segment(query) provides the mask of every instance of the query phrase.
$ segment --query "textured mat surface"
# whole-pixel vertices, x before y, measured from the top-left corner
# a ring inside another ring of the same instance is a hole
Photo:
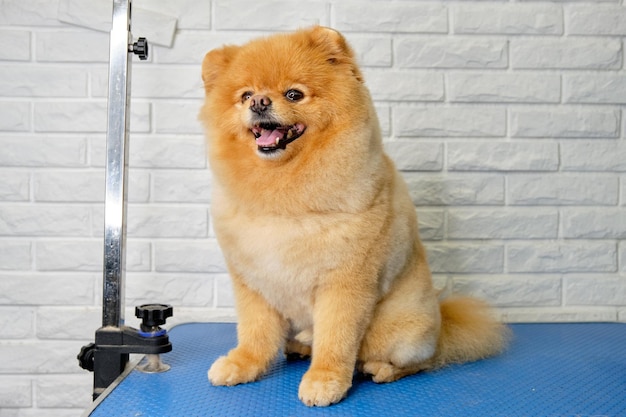
[[[90,413],[89,417],[266,416],[421,416],[626,416],[626,325],[615,323],[553,324],[512,324],[514,338],[508,351],[499,357],[473,363],[449,367],[436,372],[414,375],[390,384],[376,384],[357,374],[347,399],[328,408],[306,408],[297,398],[299,380],[308,367],[308,361],[289,362],[280,359],[265,377],[258,382],[234,387],[212,387],[207,380],[207,370],[215,359],[236,345],[235,324],[195,323],[176,326],[170,334],[174,349],[162,358],[172,367],[170,371],[160,374],[143,374],[134,370]]]

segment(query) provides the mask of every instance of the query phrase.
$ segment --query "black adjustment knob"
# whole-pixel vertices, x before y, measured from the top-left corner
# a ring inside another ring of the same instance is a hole
[[[173,308],[171,305],[159,304],[144,304],[146,305],[137,306],[135,312],[136,317],[142,320],[142,327],[151,328],[155,328],[161,325],[165,324],[167,318],[172,317],[173,313]]]
[[[148,58],[149,48],[147,39],[143,37],[139,37],[137,41],[133,43],[132,48],[132,52],[137,55],[140,59],[141,60],[145,60]]]
[[[79,354],[78,354],[77,358],[79,362],[79,366],[84,369],[90,371],[94,371],[94,361],[95,347],[95,343],[90,343],[87,345],[82,347]]]

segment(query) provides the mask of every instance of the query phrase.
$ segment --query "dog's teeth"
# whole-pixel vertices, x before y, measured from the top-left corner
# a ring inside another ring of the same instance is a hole
[[[276,137],[275,142],[276,145],[278,145],[280,141],[280,138],[278,137]]]

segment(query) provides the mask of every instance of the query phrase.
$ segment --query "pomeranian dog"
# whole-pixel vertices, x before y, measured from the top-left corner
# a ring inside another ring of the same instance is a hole
[[[390,382],[408,375],[452,363],[478,360],[499,353],[505,345],[507,328],[492,317],[490,309],[480,301],[465,296],[440,300],[433,285],[424,249],[419,238],[416,212],[405,183],[384,151],[377,116],[354,55],[342,34],[329,28],[315,27],[254,40],[242,46],[228,46],[210,51],[204,58],[201,71],[207,97],[199,115],[207,130],[209,160],[214,179],[211,206],[214,227],[232,278],[238,318],[238,346],[212,364],[207,376],[212,384],[229,386],[253,381],[262,376],[282,349],[286,354],[312,358],[299,387],[299,399],[308,406],[326,406],[341,400],[351,386],[355,369],[371,376],[375,382]]]

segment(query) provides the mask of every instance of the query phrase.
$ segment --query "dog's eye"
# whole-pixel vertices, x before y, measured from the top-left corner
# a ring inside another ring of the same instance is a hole
[[[288,100],[293,101],[298,101],[303,99],[305,94],[298,90],[294,89],[289,89],[285,94],[285,96]]]
[[[243,93],[241,97],[242,103],[250,99],[253,95],[253,93],[249,91],[247,91]]]

